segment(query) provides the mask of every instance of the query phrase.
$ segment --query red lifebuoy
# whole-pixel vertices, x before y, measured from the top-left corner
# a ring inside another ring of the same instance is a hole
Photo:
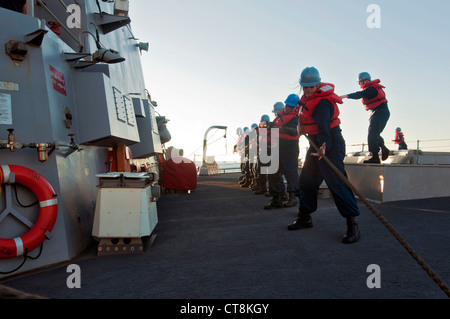
[[[46,239],[46,233],[52,230],[56,221],[58,208],[56,195],[52,187],[47,180],[38,173],[26,167],[15,165],[0,165],[0,184],[9,183],[11,173],[15,173],[15,179],[14,183],[20,184],[31,189],[38,199],[40,207],[39,217],[36,223],[28,232],[21,236],[13,238],[0,238],[0,258],[11,258],[22,255],[26,252],[30,252],[40,245]]]

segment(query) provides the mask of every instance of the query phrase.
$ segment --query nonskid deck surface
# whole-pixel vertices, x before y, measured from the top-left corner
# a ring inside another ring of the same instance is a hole
[[[269,210],[263,209],[269,198],[238,187],[236,174],[199,176],[197,189],[189,194],[165,194],[158,202],[159,222],[154,232],[157,236],[152,246],[147,246],[142,254],[96,257],[94,247],[83,256],[64,265],[39,273],[12,279],[1,284],[49,298],[80,298],[211,299],[246,298],[250,299],[351,298],[377,299],[406,298],[448,298],[443,291],[367,208],[359,201],[361,240],[356,243],[347,245],[340,242],[346,228],[344,219],[338,213],[332,199],[320,199],[318,211],[312,215],[314,228],[288,232],[287,227],[297,216],[297,207]],[[446,283],[450,283],[450,231],[450,198],[394,202],[374,205],[377,209]],[[67,266],[72,263],[80,267],[81,288],[67,288]],[[369,288],[367,282],[371,275],[370,283],[379,279],[380,288]],[[375,278],[369,265],[379,265],[379,277]]]

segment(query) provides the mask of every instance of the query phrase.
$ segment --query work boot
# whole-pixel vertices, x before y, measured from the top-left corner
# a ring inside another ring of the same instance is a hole
[[[284,203],[284,207],[292,207],[298,205],[298,200],[294,192],[289,192],[289,196],[288,201]]]
[[[347,231],[345,236],[343,237],[342,241],[347,244],[357,242],[360,238],[360,234],[358,224],[357,224],[355,216],[351,216],[346,218],[347,227]]]
[[[288,200],[288,196],[286,192],[287,191],[283,191],[283,193],[281,193],[280,197],[282,202],[284,202]]]
[[[282,208],[283,207],[283,203],[280,198],[279,196],[274,196],[273,198],[272,196],[271,202],[267,205],[264,206],[265,211],[266,210]]]
[[[364,160],[363,163],[375,163],[379,164],[381,163],[379,157],[377,156],[373,156],[373,157],[367,160]]]
[[[300,213],[298,218],[292,224],[288,225],[288,230],[296,230],[305,228],[309,228],[313,227],[312,221],[311,217],[309,213]]]
[[[240,183],[240,187],[242,188],[246,188],[249,187],[250,183],[249,179],[244,179],[244,182],[242,183]]]
[[[388,148],[387,147],[383,145],[382,148],[382,161],[386,160],[389,156],[390,152]]]

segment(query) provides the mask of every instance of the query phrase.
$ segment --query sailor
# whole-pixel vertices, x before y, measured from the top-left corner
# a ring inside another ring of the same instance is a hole
[[[257,170],[258,166],[258,124],[254,123],[251,126],[251,131],[249,135],[249,161],[250,179],[251,181],[249,187],[251,189],[256,192],[257,186],[258,174]]]
[[[299,102],[301,106],[299,120],[302,133],[306,134],[321,151],[336,167],[340,172],[346,176],[343,160],[345,156],[345,142],[341,133],[338,103],[342,103],[341,98],[334,93],[334,85],[329,83],[322,83],[318,70],[313,67],[307,67],[301,72],[300,84],[303,88],[304,94]],[[355,217],[359,215],[359,210],[353,192],[345,183],[322,158],[310,142],[310,147],[307,152],[299,180],[299,196],[300,200],[298,218],[294,223],[288,226],[288,230],[297,230],[303,228],[309,228],[313,226],[310,214],[317,210],[317,196],[319,187],[324,179],[331,192],[337,209],[347,222],[347,232],[343,239],[343,243],[352,243],[359,240],[360,234]]]
[[[380,84],[380,80],[378,79],[372,81],[369,73],[365,72],[361,72],[358,77],[360,87],[364,90],[340,96],[342,98],[361,99],[364,106],[367,111],[371,110],[371,115],[369,120],[368,137],[368,147],[373,156],[369,159],[364,161],[364,163],[380,163],[380,159],[378,154],[381,147],[383,161],[387,159],[389,155],[389,149],[384,145],[384,140],[380,135],[384,129],[390,116],[390,112],[388,106],[385,92],[383,91],[384,86]]]
[[[244,176],[242,180],[239,183],[241,188],[246,188],[250,185],[251,181],[249,162],[249,134],[250,132],[248,127],[244,127],[243,130],[243,154],[244,152],[243,162],[241,162],[242,172]]]
[[[238,179],[239,182],[242,182],[244,178],[245,174],[244,170],[245,162],[245,150],[244,139],[244,135],[243,131],[241,127],[238,127],[236,130],[237,137],[238,136],[236,145],[234,145],[234,148],[233,153],[238,153],[240,157],[240,166],[241,174]]]
[[[261,152],[265,152],[270,157],[270,135],[268,129],[270,125],[270,118],[267,114],[263,114],[261,118],[258,129],[258,156],[257,179],[257,188],[254,194],[259,195],[265,194],[268,190],[267,189],[267,174],[260,171],[263,166],[267,166],[271,163],[261,163]]]
[[[395,133],[395,139],[393,140],[392,141],[399,145],[398,148],[398,150],[406,149],[408,148],[407,145],[404,140],[404,135],[401,131],[401,128],[399,127],[397,127]]]
[[[277,184],[276,188],[282,190],[280,198],[283,203],[287,201],[288,197],[286,191],[286,187],[284,183],[283,175],[279,175],[278,177],[273,176],[269,182],[269,175],[267,178],[268,183],[272,183],[273,185]],[[270,122],[268,132],[270,139],[269,147],[269,151],[271,156],[271,149],[278,150],[278,144],[279,138],[272,139],[271,132],[271,127],[273,126],[273,122]],[[272,112],[274,116],[274,119],[276,119],[278,115],[284,108],[285,104],[282,102],[276,102],[273,106]],[[267,191],[265,194],[266,197],[272,197],[270,191]],[[270,189],[270,184],[269,187]]]
[[[272,157],[274,150],[278,151],[279,157],[278,161],[279,165],[277,172],[269,175],[269,190],[272,196],[272,201],[263,208],[268,209],[296,206],[298,202],[297,198],[298,184],[298,167],[299,145],[299,134],[297,129],[298,123],[298,113],[294,111],[298,104],[300,99],[297,94],[290,94],[285,101],[285,105],[282,111],[280,111],[270,127],[278,129],[279,140],[277,148],[272,147]],[[287,183],[287,190],[289,197],[287,203],[283,203],[281,196],[284,191],[284,184],[282,187],[280,182],[284,173]]]

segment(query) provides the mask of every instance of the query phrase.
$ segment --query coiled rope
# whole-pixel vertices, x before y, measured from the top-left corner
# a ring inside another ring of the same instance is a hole
[[[343,175],[336,167],[325,155],[317,146],[311,139],[310,137],[305,134],[303,134],[308,140],[313,147],[317,152],[326,162],[330,167],[360,199],[378,219],[391,233],[418,263],[450,299],[450,288],[446,284],[440,277],[426,262],[408,243],[393,227],[375,207],[352,185],[346,176]]]

